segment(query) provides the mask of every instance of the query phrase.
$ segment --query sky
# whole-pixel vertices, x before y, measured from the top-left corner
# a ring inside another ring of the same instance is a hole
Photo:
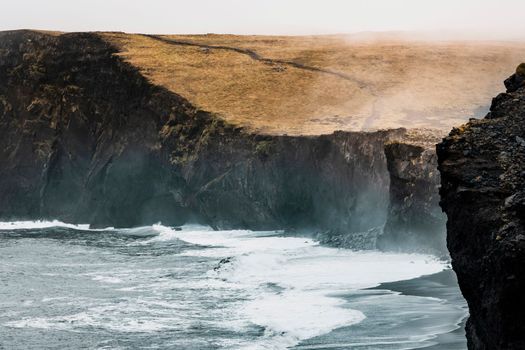
[[[444,35],[470,35],[490,39],[495,38],[512,39],[525,37],[525,0],[256,0],[45,0],[0,0],[0,30],[20,29],[24,28],[67,31],[86,31],[105,30],[147,33],[223,33],[246,34],[287,34],[291,35],[314,34],[350,33],[368,31],[408,31],[440,33]]]

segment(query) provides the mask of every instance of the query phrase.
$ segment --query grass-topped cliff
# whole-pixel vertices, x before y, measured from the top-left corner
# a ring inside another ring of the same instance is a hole
[[[340,37],[151,36],[114,33],[60,33],[18,31],[0,33],[0,179],[0,218],[9,220],[47,218],[109,226],[133,226],[161,221],[176,225],[194,221],[221,228],[290,229],[352,234],[383,226],[389,214],[397,217],[389,227],[418,228],[410,231],[419,236],[421,218],[434,218],[436,174],[426,155],[433,156],[433,131],[419,132],[396,128],[372,132],[360,130],[401,126],[442,128],[468,117],[485,102],[483,96],[493,88],[493,78],[523,49],[495,43],[452,44],[397,41],[345,41]],[[414,147],[395,146],[399,141],[419,144]],[[385,154],[386,143],[393,151]]]
[[[189,100],[146,79],[137,67],[122,59],[117,48],[102,36],[91,33],[52,34],[23,31],[0,33],[0,179],[0,218],[6,220],[47,218],[109,226],[134,226],[162,221],[167,224],[181,224],[192,221],[219,227],[262,229],[302,228],[359,231],[382,224],[386,208],[388,179],[383,151],[384,142],[404,135],[402,129],[369,133],[337,133],[315,137],[262,135],[249,132],[223,120],[220,115],[201,110]]]
[[[380,36],[365,39],[351,36],[319,36],[297,37],[274,36],[196,35],[173,35],[149,36],[118,33],[97,33],[104,39],[119,47],[119,56],[136,67],[153,82],[181,95],[202,109],[220,114],[226,120],[263,133],[296,135],[330,133],[336,130],[364,130],[401,127],[437,128],[446,131],[473,116],[480,116],[485,113],[491,96],[501,89],[501,81],[525,56],[525,44],[505,42],[445,42],[413,40],[391,36]]]
[[[199,108],[219,115],[227,121],[265,134],[316,135],[341,130],[355,131],[402,127],[415,128],[434,128],[446,131],[474,116],[482,116],[488,108],[487,101],[501,88],[500,83],[525,55],[525,43],[508,42],[456,41],[426,41],[393,35],[357,36],[249,36],[227,35],[146,35],[97,31],[95,35],[117,48],[116,54],[136,68],[152,82],[182,96]],[[39,32],[47,35],[60,36],[60,32]]]

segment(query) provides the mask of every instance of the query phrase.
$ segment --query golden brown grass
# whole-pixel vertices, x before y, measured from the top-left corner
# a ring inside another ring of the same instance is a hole
[[[349,80],[329,74],[302,69],[283,64],[270,64],[252,59],[247,55],[226,50],[174,45],[143,36],[118,33],[101,33],[103,37],[119,47],[123,58],[139,68],[150,80],[183,96],[199,107],[219,114],[226,120],[259,132],[275,134],[318,134],[341,130],[366,130],[396,127],[415,127],[448,130],[454,125],[461,124],[470,117],[481,115],[493,96],[502,90],[502,82],[525,57],[525,45],[516,43],[476,42],[431,42],[396,40],[359,40],[341,36],[290,37],[214,35],[192,35],[164,36],[173,39],[215,46],[220,45],[250,49],[265,57],[300,63],[308,66],[340,72],[350,76]]]

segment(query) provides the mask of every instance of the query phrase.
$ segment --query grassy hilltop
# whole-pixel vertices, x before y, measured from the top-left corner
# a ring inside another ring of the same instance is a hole
[[[525,44],[510,42],[455,42],[412,40],[392,35],[379,35],[374,37],[342,36],[308,36],[298,37],[276,36],[194,35],[149,36],[119,33],[100,33],[104,38],[117,46],[123,58],[140,69],[150,80],[181,95],[203,109],[220,114],[224,119],[261,133],[294,135],[327,133],[337,130],[368,130],[396,127],[416,127],[448,130],[454,125],[461,124],[470,117],[483,115],[492,96],[502,90],[501,82],[525,56]]]

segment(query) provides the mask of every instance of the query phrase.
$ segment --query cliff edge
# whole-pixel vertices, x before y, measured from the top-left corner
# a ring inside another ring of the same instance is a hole
[[[169,86],[164,86],[147,74],[146,63],[155,64],[157,70],[164,66],[156,59],[185,56],[179,51],[138,62],[129,58],[160,51],[134,47],[134,56],[122,41],[156,43],[178,49],[180,45],[145,36],[101,33],[47,33],[31,31],[0,32],[0,194],[0,220],[57,219],[67,222],[120,227],[145,225],[160,222],[173,225],[195,222],[220,228],[305,230],[340,246],[342,238],[354,248],[373,247],[386,221],[385,235],[380,237],[381,248],[388,249],[408,248],[413,241],[415,250],[441,245],[444,232],[436,197],[438,180],[433,143],[435,138],[427,135],[416,137],[404,128],[372,131],[337,131],[321,135],[288,135],[257,132],[212,109],[205,110],[177,91],[194,85],[177,77],[179,65],[167,60],[170,70],[162,74],[163,78],[171,77]],[[289,62],[289,66],[299,71],[331,76],[335,73],[312,67]],[[188,46],[208,58],[211,54],[184,42],[184,51]],[[210,51],[231,54],[233,49],[214,47]],[[235,54],[251,61],[250,50]],[[257,55],[256,64],[263,60],[263,72],[269,67],[261,56]],[[236,102],[254,107],[245,99]],[[228,84],[224,74],[220,83]],[[289,116],[280,114],[283,121]]]
[[[525,348],[525,268],[525,184],[525,65],[521,64],[515,75],[504,82],[508,90],[494,99],[489,113],[483,120],[472,120],[467,124],[453,130],[437,148],[439,167],[442,185],[440,192],[442,200],[441,205],[447,216],[448,247],[461,289],[469,305],[470,315],[467,326],[468,349],[504,349],[509,350]]]
[[[68,222],[121,227],[135,226],[160,222],[173,225],[196,222],[219,228],[332,230],[348,232],[363,231],[383,225],[386,214],[389,180],[383,148],[386,142],[404,135],[405,129],[371,132],[336,132],[329,135],[293,137],[255,134],[229,123],[216,114],[199,109],[183,97],[165,88],[151,83],[138,69],[121,58],[116,47],[96,33],[75,33],[55,35],[31,31],[0,32],[0,210],[0,219],[5,220],[38,219],[58,219]]]

